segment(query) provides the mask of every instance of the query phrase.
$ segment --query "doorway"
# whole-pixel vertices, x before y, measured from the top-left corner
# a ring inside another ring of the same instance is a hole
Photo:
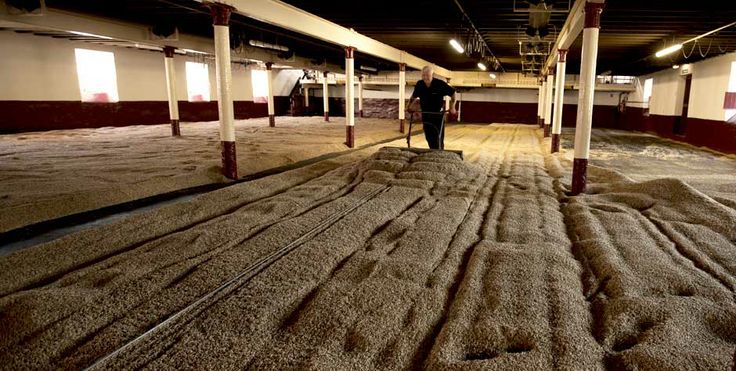
[[[690,94],[692,78],[691,74],[685,76],[685,86],[683,98],[682,112],[680,116],[675,121],[673,128],[673,134],[681,136],[684,136],[686,131],[688,113],[688,109]]]

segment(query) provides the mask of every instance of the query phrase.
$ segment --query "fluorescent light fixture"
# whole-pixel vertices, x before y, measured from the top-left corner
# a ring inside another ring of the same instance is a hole
[[[449,42],[452,47],[459,53],[463,53],[464,52],[464,48],[454,39],[451,39]]]
[[[373,72],[377,72],[378,70],[377,68],[369,66],[361,65],[360,65],[359,69],[362,70]]]
[[[481,62],[478,62],[477,67],[478,65],[478,68],[484,71],[488,68]]]
[[[267,43],[261,41],[255,40],[249,40],[249,45],[256,47],[275,50],[287,52],[289,51],[289,48],[285,46]]]
[[[496,79],[497,77],[495,73],[490,73],[489,75],[491,79]]]
[[[202,54],[207,54],[207,53],[191,49],[182,48],[181,50],[187,53]]]
[[[672,69],[678,69],[680,66],[676,64],[672,66]]]
[[[112,40],[113,38],[105,36],[98,35],[84,32],[74,31],[69,31],[70,33],[81,36],[84,36],[97,38],[109,40]]]
[[[655,53],[655,57],[660,57],[673,53],[682,49],[682,44],[676,44],[661,50]]]
[[[160,47],[143,44],[135,43],[135,47],[139,49],[150,50],[157,51],[161,51],[164,50]]]

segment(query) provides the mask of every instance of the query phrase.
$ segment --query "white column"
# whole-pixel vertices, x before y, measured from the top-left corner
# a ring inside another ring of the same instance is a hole
[[[552,106],[553,94],[554,78],[554,74],[551,67],[548,72],[547,77],[545,97],[544,131],[544,137],[549,137],[552,120]]]
[[[179,114],[178,107],[178,99],[176,93],[176,80],[174,58],[174,52],[175,48],[170,46],[165,46],[163,50],[165,55],[164,62],[165,60],[165,67],[167,86],[167,91],[169,111],[172,132],[172,136],[180,136]]]
[[[564,89],[566,66],[566,58],[567,50],[562,49],[558,51],[558,59],[556,73],[556,82],[554,104],[553,123],[552,130],[551,153],[559,152],[562,120],[562,115],[564,103]]]
[[[359,76],[358,85],[358,105],[359,117],[363,117],[363,75]]]
[[[235,145],[234,114],[233,101],[231,91],[232,79],[230,53],[229,30],[229,18],[233,8],[222,4],[214,3],[209,5],[212,11],[215,43],[215,57],[218,97],[218,109],[220,124],[220,134],[222,149],[223,175],[231,179],[237,179],[237,169]]]
[[[538,100],[537,121],[537,125],[541,128],[543,128],[543,124],[544,125],[542,116],[543,106],[544,83],[543,83],[540,78],[538,92]]]
[[[324,119],[325,121],[329,121],[329,88],[327,77],[328,75],[328,71],[324,71],[323,74],[323,105]]]
[[[273,83],[272,62],[266,62],[267,76],[267,85],[268,95],[267,99],[268,107],[269,127],[275,127],[275,111],[274,104],[273,87]]]
[[[346,145],[350,148],[354,148],[355,138],[354,130],[355,122],[355,102],[354,59],[354,55],[355,47],[345,47],[346,57],[346,66],[345,70],[346,76],[345,106],[346,126]]]
[[[540,112],[540,120],[541,118],[540,128],[544,128],[544,122],[546,99],[545,94],[546,96],[547,88],[546,78],[543,76],[540,77],[541,81],[541,85],[540,106],[539,108]]]
[[[598,40],[600,21],[600,15],[602,11],[603,3],[589,0],[584,7],[585,16],[581,60],[580,83],[575,136],[573,169],[572,186],[572,194],[576,195],[586,190],[587,164],[589,156],[590,138],[591,134],[597,60]]]
[[[304,86],[304,97],[305,111],[308,115],[309,109],[309,88],[306,86]]]
[[[405,98],[406,78],[405,73],[406,67],[406,63],[399,63],[399,83],[398,87],[399,91],[399,112],[398,112],[400,124],[400,132],[403,133],[405,132],[404,124],[405,118],[405,109],[406,111],[405,102]]]

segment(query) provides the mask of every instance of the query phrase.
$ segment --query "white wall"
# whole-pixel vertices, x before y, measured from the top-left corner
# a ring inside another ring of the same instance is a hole
[[[694,64],[692,65],[693,77],[690,96],[688,114],[689,117],[721,121],[725,120],[725,111],[723,107],[724,99],[728,86],[731,69],[731,63],[736,61],[736,53],[731,53]]]
[[[643,87],[646,79],[653,78],[651,97],[649,107],[649,113],[659,115],[679,116],[682,112],[682,103],[684,95],[685,77],[680,75],[678,70],[674,70],[670,69],[640,77],[640,84],[642,92],[638,92],[636,96],[636,101],[643,100]]]
[[[38,100],[77,101],[81,100],[77,76],[74,48],[80,48],[113,52],[115,59],[118,89],[120,101],[167,101],[163,53],[65,40],[6,31],[0,31],[0,45],[2,45],[2,57],[0,63],[0,100]],[[253,100],[250,72],[241,65],[233,64],[233,100]],[[179,100],[187,100],[185,61],[189,60],[198,62],[202,61],[175,54],[175,66],[177,78],[177,95]],[[217,100],[216,75],[213,61],[208,61],[209,68],[211,101]]]
[[[3,30],[0,34],[0,43],[2,50],[2,58],[0,58],[0,100],[81,100],[74,57],[73,43],[50,38],[19,34]],[[66,48],[62,46],[66,43],[72,47]]]
[[[294,86],[299,79],[304,75],[302,70],[289,69],[285,69],[281,70],[274,71],[273,76],[273,94],[276,96],[289,96]]]
[[[690,64],[692,77],[688,113],[688,117],[720,121],[724,121],[725,113],[723,107],[724,97],[728,87],[731,65],[736,59],[736,53],[731,53]],[[653,78],[653,84],[650,108],[650,114],[677,116],[681,115],[685,84],[685,76],[680,75],[680,70],[669,69],[638,77],[639,85],[636,93],[630,95],[629,100],[636,101],[641,101],[644,81],[649,78]]]

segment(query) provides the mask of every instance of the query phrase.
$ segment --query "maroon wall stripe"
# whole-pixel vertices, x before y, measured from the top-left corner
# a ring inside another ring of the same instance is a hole
[[[702,146],[726,153],[736,154],[736,126],[725,121],[711,120],[695,118],[687,118],[684,124],[684,135],[674,135],[674,126],[681,120],[680,116],[671,116],[650,114],[649,116],[644,116],[644,109],[628,107],[622,116],[620,129],[625,130],[646,132],[670,139],[698,146]]]
[[[150,125],[170,123],[168,101],[132,101],[112,103],[87,103],[76,101],[0,101],[0,133],[83,128],[94,128],[106,126]],[[181,122],[218,121],[217,101],[205,102],[198,102],[178,101]],[[235,119],[259,118],[268,116],[267,104],[248,101],[234,101]],[[274,97],[276,115],[285,115],[289,113],[289,97],[279,96]]]
[[[0,133],[5,133],[114,126],[166,124],[170,121],[167,101],[149,101],[106,103],[84,103],[76,101],[0,101]],[[645,115],[642,108],[627,107],[623,113],[619,112],[616,106],[598,106],[593,107],[593,127],[645,132],[699,146],[704,146],[726,153],[736,153],[736,126],[725,121],[690,118],[686,119],[684,135],[675,135],[673,128],[680,116]],[[513,123],[538,124],[537,103],[509,103],[464,101],[462,107],[462,121],[470,123]],[[218,119],[217,102],[195,102],[179,101],[180,122],[214,121]],[[398,111],[398,101],[394,99],[376,99],[366,98],[364,102],[364,117],[383,118],[396,118]],[[235,119],[268,117],[267,104],[248,101],[235,101]],[[563,105],[563,127],[575,127],[577,105]],[[290,98],[277,95],[274,99],[276,116],[289,115]],[[329,98],[330,113],[335,116],[344,116],[344,98]],[[322,105],[309,106],[308,115],[322,115]]]
[[[724,104],[723,108],[726,109],[736,109],[736,92],[726,92],[725,95],[724,100]]]

